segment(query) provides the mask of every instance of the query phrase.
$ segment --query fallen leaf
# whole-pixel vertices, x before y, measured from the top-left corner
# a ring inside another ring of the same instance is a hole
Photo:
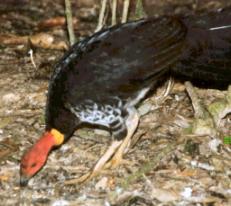
[[[152,189],[151,194],[152,198],[156,198],[158,200],[162,202],[166,202],[175,201],[179,199],[180,198],[179,195],[174,192],[169,190],[156,188],[152,187]]]
[[[59,26],[65,26],[66,24],[66,18],[61,16],[57,16],[59,17],[55,17],[48,19],[44,20],[40,22],[39,21],[38,28],[47,28]],[[73,18],[73,24],[75,25],[79,22],[77,18]]]

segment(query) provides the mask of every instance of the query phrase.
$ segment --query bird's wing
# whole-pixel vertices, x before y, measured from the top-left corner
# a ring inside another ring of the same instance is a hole
[[[65,73],[65,69],[68,71],[65,78],[67,89],[72,97],[77,98],[87,98],[91,96],[109,93],[112,95],[118,94],[128,96],[156,80],[162,75],[168,71],[169,66],[175,63],[181,53],[181,49],[184,43],[184,38],[186,34],[186,28],[179,19],[170,17],[164,17],[156,19],[141,20],[114,27],[97,33],[75,47],[75,55],[70,53],[68,57],[73,56],[72,61],[64,60],[61,62],[67,62],[66,69],[62,68],[61,72],[58,70],[55,75],[57,76],[61,73]]]

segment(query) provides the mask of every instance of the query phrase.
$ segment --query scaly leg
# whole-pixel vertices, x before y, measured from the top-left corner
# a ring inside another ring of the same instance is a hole
[[[121,145],[119,147],[115,154],[113,156],[110,162],[109,161],[110,166],[114,168],[119,165],[120,162],[122,162],[122,158],[123,154],[127,152],[127,150],[129,147],[131,143],[132,138],[138,126],[139,120],[139,115],[135,108],[129,108],[128,113],[129,111],[129,115],[127,119],[126,120],[127,134]]]
[[[94,177],[95,176],[99,173],[99,171],[103,169],[105,165],[108,161],[113,155],[118,148],[122,143],[122,140],[118,141],[117,140],[113,141],[111,145],[104,154],[98,161],[94,167],[91,173],[90,178]]]
[[[124,140],[117,141],[113,141],[112,145],[109,148],[106,152],[99,160],[93,169],[92,173],[90,177],[92,177],[98,174],[99,171],[105,167],[103,166],[110,167],[115,167],[122,161],[122,157],[124,153],[125,153],[129,146],[131,141],[131,139],[134,133],[137,128],[139,121],[139,116],[135,108],[129,108],[128,111],[128,116],[126,120],[127,134]]]

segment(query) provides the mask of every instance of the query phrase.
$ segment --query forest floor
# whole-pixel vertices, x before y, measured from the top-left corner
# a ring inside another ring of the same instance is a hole
[[[64,53],[68,46],[68,40],[64,18],[64,10],[63,1],[59,0],[54,1],[50,0],[33,1],[25,0],[12,0],[8,1],[0,0],[0,163],[0,205],[50,205],[57,206],[76,205],[91,206],[148,205],[152,206],[190,205],[227,206],[231,205],[231,146],[224,142],[224,137],[231,137],[231,116],[229,115],[222,119],[218,128],[211,128],[207,134],[198,134],[194,127],[197,123],[191,101],[182,82],[176,82],[166,98],[159,98],[166,88],[166,83],[147,98],[139,107],[141,118],[139,127],[135,135],[139,139],[124,156],[125,163],[114,169],[107,169],[91,180],[81,184],[68,184],[68,180],[72,180],[89,171],[108,147],[112,140],[108,133],[99,129],[85,128],[78,130],[71,139],[59,148],[51,153],[46,165],[35,177],[30,180],[28,187],[20,188],[19,183],[19,169],[20,159],[23,154],[44,132],[44,110],[49,79],[55,64]],[[201,1],[181,0],[158,1],[152,0],[153,5],[147,7],[148,14],[152,11],[157,15],[165,13],[181,13],[185,14],[213,10],[231,5],[231,0],[219,1]],[[73,5],[74,25],[75,35],[79,40],[93,33],[97,25],[100,5],[93,1],[79,1]],[[216,101],[225,101],[228,91],[211,89],[194,88],[205,107]]]

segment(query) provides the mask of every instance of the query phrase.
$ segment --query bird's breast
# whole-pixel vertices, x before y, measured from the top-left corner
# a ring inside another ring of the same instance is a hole
[[[122,116],[122,112],[123,108],[122,101],[115,98],[115,102],[105,103],[101,103],[90,100],[86,100],[82,102],[82,103],[75,106],[68,104],[65,106],[74,114],[75,114],[78,119],[83,123],[93,124],[98,125],[109,127],[113,122],[118,120]]]

